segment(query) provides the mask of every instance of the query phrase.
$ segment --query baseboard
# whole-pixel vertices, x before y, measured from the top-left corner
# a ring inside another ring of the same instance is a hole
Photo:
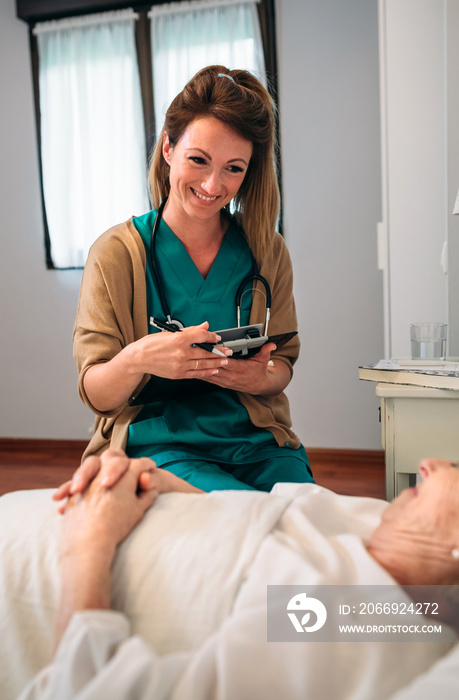
[[[88,440],[52,439],[24,438],[16,438],[0,437],[0,452],[12,452],[35,453],[39,452],[66,453],[73,453],[81,455],[88,444]]]
[[[343,449],[345,448],[311,448],[305,447],[311,464],[332,463],[351,465],[357,466],[364,465],[384,469],[385,467],[385,454],[383,450]]]
[[[332,463],[351,465],[357,466],[364,465],[384,468],[384,450],[376,450],[346,449],[338,448],[306,448],[311,464]],[[33,453],[42,452],[82,454],[88,443],[83,440],[53,439],[19,438],[0,438],[0,452],[28,452]]]

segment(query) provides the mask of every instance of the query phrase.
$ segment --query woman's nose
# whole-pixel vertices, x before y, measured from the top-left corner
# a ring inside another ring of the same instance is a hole
[[[221,185],[220,177],[218,173],[214,172],[208,174],[202,182],[201,185],[206,192],[211,196],[216,195],[220,193]]]
[[[420,472],[423,479],[428,478],[432,473],[441,469],[451,469],[453,465],[450,461],[429,458],[421,461],[420,466]]]

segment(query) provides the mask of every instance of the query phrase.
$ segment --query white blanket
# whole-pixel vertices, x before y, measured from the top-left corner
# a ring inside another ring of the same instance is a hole
[[[169,697],[167,689],[180,677],[176,690],[185,700],[213,697],[216,660],[208,657],[218,653],[219,665],[228,672],[219,693],[227,698],[295,698],[371,700],[389,697],[428,669],[435,682],[435,662],[447,653],[458,654],[456,647],[439,643],[417,644],[385,643],[357,644],[275,644],[266,642],[266,585],[271,584],[382,584],[394,582],[368,555],[362,543],[379,520],[385,502],[372,499],[343,497],[317,486],[280,484],[269,494],[246,491],[216,492],[204,495],[172,494],[161,496],[139,526],[121,546],[114,565],[113,609],[126,613],[132,634],[140,634],[145,641],[147,663],[167,668],[165,685],[154,688],[162,697]],[[58,547],[61,518],[48,490],[12,493],[0,498],[0,628],[0,697],[4,700],[15,698],[30,678],[52,659],[54,625],[59,596]],[[114,668],[113,688],[122,688],[129,677],[129,651],[133,641],[127,640],[118,679]],[[116,697],[106,687],[93,697]],[[133,659],[140,658],[137,639]],[[199,693],[196,689],[196,669],[199,669]],[[71,654],[66,655],[71,677]],[[120,634],[129,637],[128,627]]]

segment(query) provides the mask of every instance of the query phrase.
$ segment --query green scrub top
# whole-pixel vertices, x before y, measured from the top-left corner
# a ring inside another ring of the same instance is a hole
[[[205,382],[194,380],[168,380],[153,377],[150,381],[153,385],[151,400],[141,411],[129,429],[126,451],[130,457],[148,456],[154,458],[158,466],[164,466],[172,460],[192,457],[232,465],[298,452],[290,449],[280,448],[270,432],[253,425],[245,408],[240,402],[235,391],[220,388]],[[196,325],[208,320],[210,330],[216,331],[237,326],[235,294],[241,282],[254,273],[252,256],[245,240],[234,224],[230,223],[219,252],[206,279],[203,278],[183,245],[162,219],[156,235],[155,262],[160,271],[172,318],[181,321],[184,326]],[[148,315],[165,320],[157,290],[153,280],[150,255],[151,237],[156,212],[152,211],[143,216],[133,218],[133,222],[145,245],[147,262],[146,274]],[[252,294],[249,282],[241,304],[241,325],[248,325]],[[149,333],[162,332],[151,325]]]

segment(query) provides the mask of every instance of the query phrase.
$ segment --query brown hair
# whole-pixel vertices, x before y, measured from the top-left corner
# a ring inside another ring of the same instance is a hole
[[[243,228],[250,246],[257,260],[261,262],[274,233],[279,207],[279,191],[275,166],[276,145],[275,128],[275,107],[269,93],[255,76],[244,70],[229,70],[223,66],[215,65],[203,69],[194,76],[172,102],[166,113],[165,123],[157,142],[151,158],[148,179],[153,207],[157,208],[170,191],[169,168],[162,154],[163,134],[167,133],[171,144],[175,145],[192,122],[201,117],[213,117],[220,120],[253,144],[253,152],[245,178],[233,202],[235,213]]]

